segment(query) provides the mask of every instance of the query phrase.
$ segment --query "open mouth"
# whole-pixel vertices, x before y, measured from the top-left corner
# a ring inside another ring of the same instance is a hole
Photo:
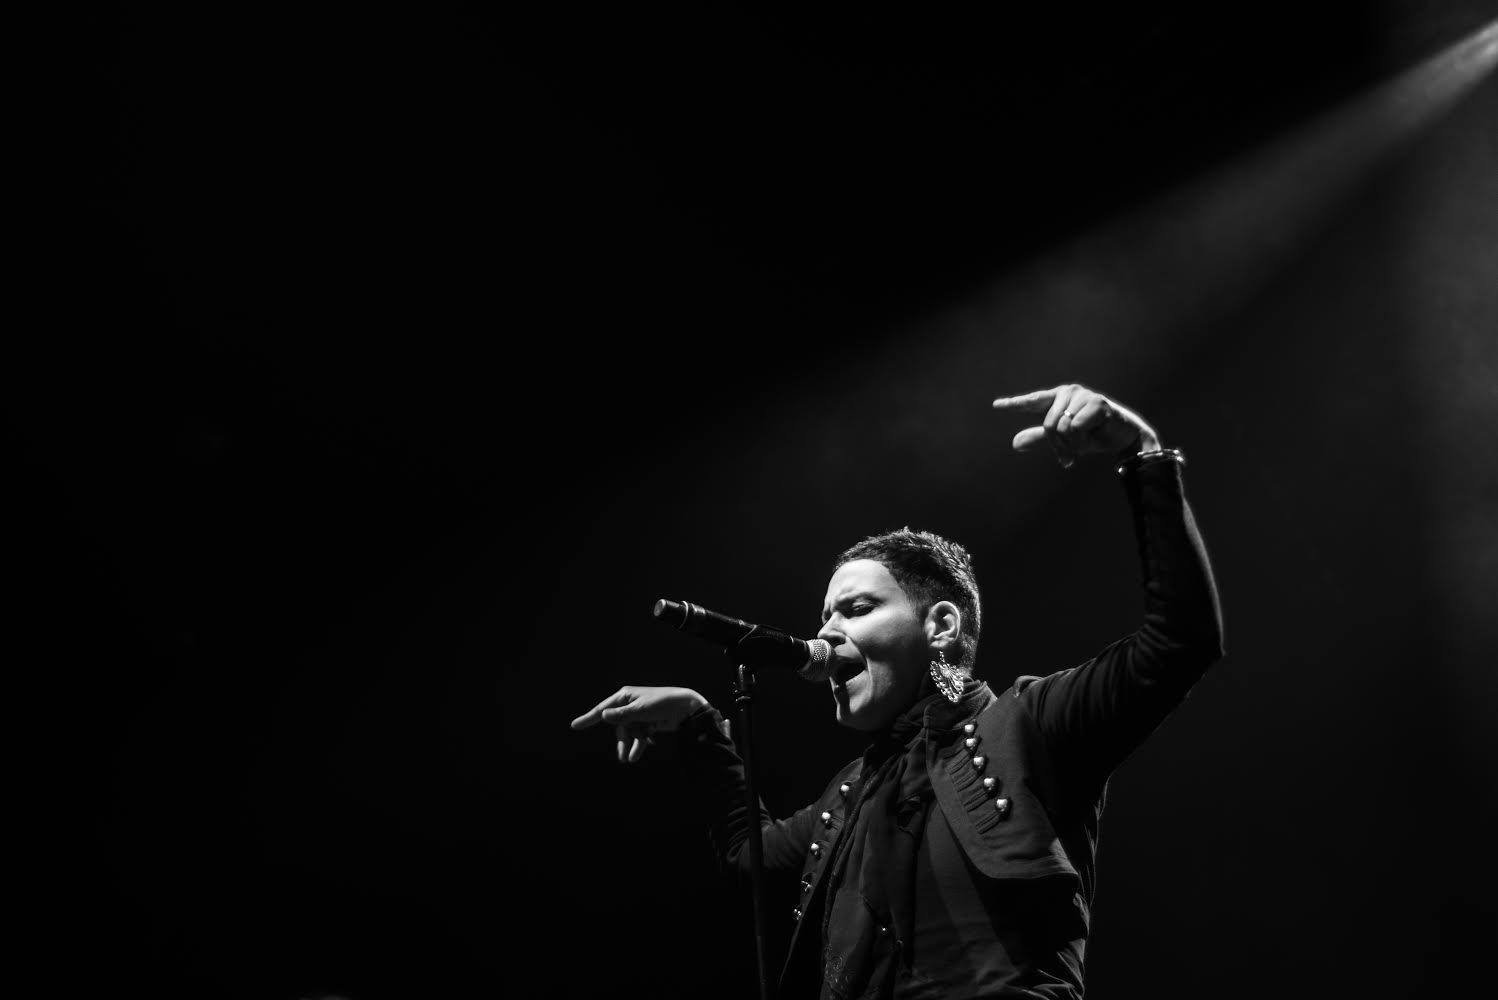
[[[842,685],[854,676],[862,672],[867,668],[862,661],[847,660],[838,662],[832,671],[830,676],[835,684]]]

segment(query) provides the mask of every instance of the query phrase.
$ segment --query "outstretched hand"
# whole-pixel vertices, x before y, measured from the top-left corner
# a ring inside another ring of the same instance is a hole
[[[1109,397],[1079,384],[1067,384],[1021,395],[995,399],[992,404],[995,410],[1044,415],[1041,424],[1023,429],[1012,439],[1015,450],[1025,452],[1048,443],[1062,467],[1070,467],[1077,458],[1090,454],[1118,455],[1126,451],[1155,449],[1159,447],[1158,435],[1140,416]]]
[[[677,687],[639,687],[626,685],[571,722],[571,729],[578,730],[589,728],[600,723],[615,723],[617,759],[621,762],[634,763],[641,759],[647,746],[654,745],[653,733],[674,731],[694,711],[708,704],[707,700],[694,690]]]

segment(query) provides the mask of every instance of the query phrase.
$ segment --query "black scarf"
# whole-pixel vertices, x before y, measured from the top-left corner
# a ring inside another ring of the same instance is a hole
[[[899,969],[911,964],[916,850],[921,841],[933,793],[926,763],[927,726],[950,726],[974,710],[971,697],[982,685],[969,679],[961,702],[951,704],[926,681],[920,699],[875,738],[865,754],[860,794],[845,821],[848,825],[831,860],[822,912],[823,971],[822,1000],[892,996]]]

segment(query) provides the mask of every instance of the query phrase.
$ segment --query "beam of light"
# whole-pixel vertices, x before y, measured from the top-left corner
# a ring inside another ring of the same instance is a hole
[[[901,342],[920,341],[924,349],[870,352],[843,365],[831,392],[824,371],[803,371],[796,386],[808,399],[794,426],[784,426],[772,437],[800,449],[792,461],[820,470],[841,488],[819,489],[799,499],[796,508],[842,525],[845,496],[862,488],[883,490],[862,528],[872,532],[918,518],[927,489],[974,498],[971,461],[977,436],[987,445],[997,439],[989,398],[1080,377],[1128,400],[1146,394],[1153,382],[1170,378],[1179,364],[1178,349],[1223,316],[1233,314],[1274,276],[1302,256],[1310,236],[1331,219],[1362,179],[1449,111],[1494,68],[1498,22],[1263,147],[1014,270],[917,324]],[[984,534],[999,538],[1049,501],[1048,488],[1060,488],[1062,478],[1039,476],[1022,489],[978,499]],[[892,489],[871,470],[883,469],[856,445],[877,440],[882,461],[904,463],[911,484]],[[727,468],[694,481],[699,496],[730,489]],[[856,436],[848,428],[850,411],[864,415]],[[899,405],[891,405],[891,386],[901,386]]]
[[[1026,390],[1037,373],[1053,378],[1079,368],[1120,373],[1119,383],[1134,386],[1169,373],[1174,346],[1214,321],[1232,314],[1296,257],[1369,176],[1441,118],[1490,73],[1498,61],[1497,20],[1446,49],[1265,146],[1020,268],[948,315],[928,321],[927,328],[968,356],[995,360],[969,365],[975,394]],[[1003,364],[1002,384],[994,385],[995,365]]]
[[[1498,93],[1485,88],[1467,118],[1481,123],[1471,130],[1446,132],[1441,145],[1416,161],[1400,205],[1400,240],[1394,260],[1397,293],[1406,335],[1401,340],[1406,397],[1417,403],[1408,415],[1408,450],[1422,455],[1416,484],[1421,493],[1417,524],[1424,561],[1421,590],[1431,602],[1443,648],[1433,654],[1428,676],[1443,689],[1450,733],[1467,741],[1470,761],[1479,762],[1489,786],[1498,772],[1498,750],[1491,737],[1491,707],[1498,703],[1498,676],[1490,669],[1498,644],[1498,621],[1491,612],[1498,589],[1498,409]],[[1498,60],[1498,34],[1489,28],[1487,43],[1473,59]]]

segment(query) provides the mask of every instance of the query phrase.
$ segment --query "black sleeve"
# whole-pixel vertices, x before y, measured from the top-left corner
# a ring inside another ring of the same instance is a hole
[[[751,869],[747,841],[751,828],[745,797],[744,764],[730,738],[723,732],[723,716],[709,705],[690,716],[677,730],[678,749],[694,804],[709,827],[715,852],[721,865],[747,875]],[[799,873],[816,832],[816,814],[813,806],[807,806],[785,820],[773,820],[761,801],[757,820],[761,830],[765,872]]]
[[[1140,627],[1081,665],[1043,678],[1024,688],[1020,696],[1036,720],[1052,756],[1089,797],[1100,790],[1109,773],[1137,748],[1181,702],[1206,669],[1223,655],[1221,609],[1208,558],[1184,491],[1181,463],[1167,459],[1127,472],[1122,481],[1132,509],[1143,577],[1144,617]]]

